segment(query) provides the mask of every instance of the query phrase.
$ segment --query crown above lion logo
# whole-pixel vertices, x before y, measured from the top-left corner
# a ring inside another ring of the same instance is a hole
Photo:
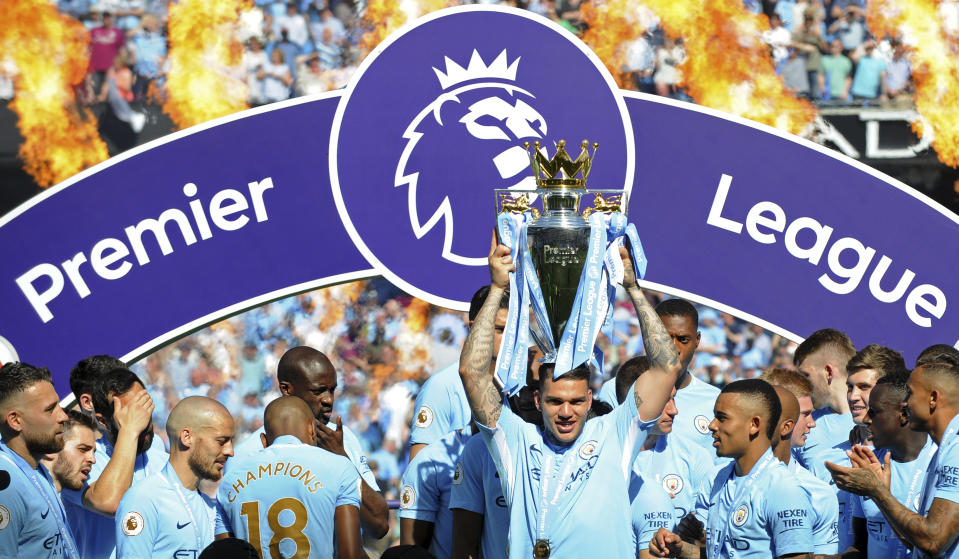
[[[516,58],[510,65],[507,61],[507,53],[505,49],[487,66],[478,51],[474,49],[467,67],[463,68],[449,57],[445,57],[446,73],[434,67],[432,67],[443,89],[447,90],[461,83],[476,80],[496,80],[515,81],[520,57]]]

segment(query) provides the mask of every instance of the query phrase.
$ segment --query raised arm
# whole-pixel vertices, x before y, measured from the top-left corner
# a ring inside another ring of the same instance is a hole
[[[113,420],[119,427],[111,458],[98,478],[88,486],[82,497],[82,501],[85,508],[109,517],[113,517],[123,496],[132,484],[140,433],[149,425],[154,407],[153,398],[143,389],[125,406],[118,397],[113,398],[114,411]]]
[[[490,291],[485,301],[472,325],[461,354],[459,371],[474,419],[489,428],[495,428],[502,408],[502,396],[494,383],[490,368],[494,352],[495,319],[502,299],[509,284],[509,272],[515,269],[509,248],[503,245],[497,245],[494,237],[489,256],[489,265],[491,280]]]
[[[636,279],[629,253],[624,247],[620,251],[625,268],[623,285],[635,308],[640,324],[646,354],[650,362],[650,370],[639,377],[634,386],[634,395],[637,408],[641,419],[646,420],[656,419],[661,415],[682,370],[678,352],[673,341],[658,315],[641,290]]]

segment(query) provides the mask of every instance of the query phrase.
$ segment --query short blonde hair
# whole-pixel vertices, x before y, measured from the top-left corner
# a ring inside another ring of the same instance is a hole
[[[811,396],[812,392],[812,384],[804,375],[794,370],[782,368],[773,368],[763,372],[760,377],[774,386],[779,386],[789,391],[798,399],[804,397]]]

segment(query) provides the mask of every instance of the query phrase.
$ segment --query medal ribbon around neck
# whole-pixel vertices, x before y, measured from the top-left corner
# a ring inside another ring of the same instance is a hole
[[[205,547],[202,543],[202,538],[199,527],[194,514],[184,494],[182,484],[172,466],[168,463],[162,473],[163,480],[174,489],[180,501],[187,513],[193,525],[197,552],[201,552]],[[215,515],[210,515],[210,534],[212,535],[215,530]],[[170,479],[172,470],[174,479]]]
[[[7,454],[15,452],[6,445],[0,441],[0,456],[15,466],[28,478],[47,504],[51,511],[55,509],[59,514],[54,515],[58,530],[65,542],[68,552],[73,559],[80,559],[70,531],[66,524],[65,517],[65,512],[59,497],[55,497],[56,505],[51,501],[49,492],[44,489],[36,478],[38,476],[42,476],[39,470],[32,470],[19,455],[15,455],[21,460],[18,461]],[[24,466],[17,462],[24,461]]]
[[[538,516],[539,516],[536,527],[536,540],[542,540],[548,542],[547,529],[551,524],[548,520],[550,513],[554,508],[563,492],[564,481],[570,475],[576,454],[569,448],[563,455],[563,461],[562,470],[558,478],[557,487],[550,498],[550,482],[553,478],[553,466],[555,455],[552,450],[548,448],[544,440],[543,446],[545,447],[543,468],[541,469],[540,484],[540,492]]]
[[[721,551],[732,522],[734,517],[729,518],[724,522],[716,517],[715,511],[711,511],[708,520],[707,518],[710,533],[717,535],[713,547],[715,552],[710,556],[714,559],[721,557]],[[739,490],[734,498],[731,502],[731,509],[734,511],[737,505],[755,481],[766,468],[778,460],[769,450],[762,461],[754,466],[748,475],[748,478]],[[735,477],[735,467],[733,467],[726,483]],[[717,498],[721,499],[721,495]]]

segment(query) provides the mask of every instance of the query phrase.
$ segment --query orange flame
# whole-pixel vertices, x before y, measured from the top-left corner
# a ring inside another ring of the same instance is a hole
[[[370,29],[362,37],[359,44],[361,50],[367,53],[371,51],[388,36],[407,22],[421,16],[445,7],[449,4],[448,0],[369,0],[363,20],[364,27]]]
[[[636,0],[611,0],[603,3],[586,2],[582,4],[580,10],[583,19],[589,26],[582,38],[603,62],[620,87],[628,87],[625,81],[626,73],[621,70],[627,59],[628,44],[646,32],[645,26],[638,19]]]
[[[769,27],[767,18],[750,12],[739,2],[721,2],[713,0],[643,0],[661,19],[664,30],[672,37],[683,37],[687,58],[681,66],[682,74],[681,84],[699,104],[741,116],[797,134],[813,121],[816,111],[809,102],[797,98],[787,90],[775,70],[762,36]]]
[[[428,322],[430,307],[429,303],[418,299],[413,299],[406,310],[406,327],[412,332],[416,333],[424,331]]]
[[[170,4],[168,25],[170,46],[169,55],[170,67],[167,82],[168,99],[163,108],[180,128],[190,126],[245,109],[248,90],[241,65],[243,46],[234,33],[242,10],[251,8],[250,0],[183,0]]]
[[[901,34],[909,46],[916,107],[923,118],[912,123],[913,130],[921,137],[925,132],[923,121],[927,122],[934,136],[932,144],[942,162],[954,168],[959,166],[959,39],[947,33],[940,22],[938,10],[940,4],[934,0],[871,0],[867,5],[868,26],[875,35],[897,37]]]
[[[77,105],[72,87],[82,84],[88,65],[89,36],[78,22],[58,13],[55,6],[46,0],[18,0],[0,2],[0,49],[11,58],[19,72],[15,84],[16,95],[9,107],[19,115],[18,127],[25,140],[18,151],[26,170],[42,188],[51,186],[109,157],[106,145],[98,135],[96,119],[89,110]]]

